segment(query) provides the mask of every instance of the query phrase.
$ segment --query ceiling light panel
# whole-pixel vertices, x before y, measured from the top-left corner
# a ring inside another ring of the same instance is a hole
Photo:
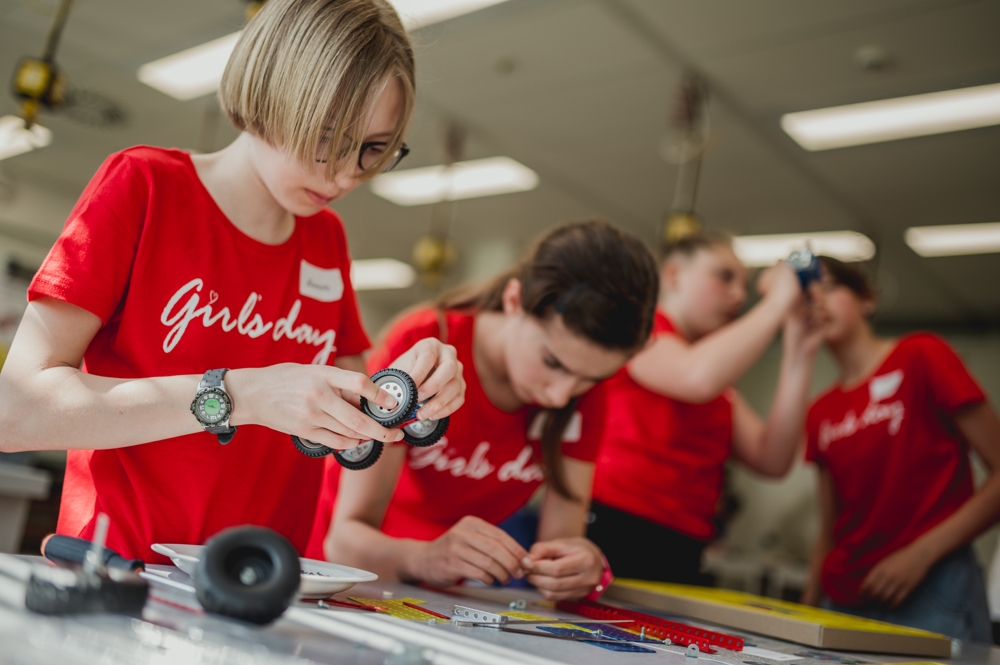
[[[504,2],[506,0],[390,0],[402,19],[407,29],[414,29],[453,18]]]
[[[52,135],[50,130],[37,124],[33,124],[30,128],[26,128],[23,118],[12,115],[0,117],[0,160],[8,158],[47,146],[51,143]]]
[[[1000,83],[842,106],[785,114],[781,120],[782,129],[806,150],[817,151],[963,130],[1000,124]]]
[[[351,281],[355,291],[393,289],[400,289],[407,288],[413,285],[416,279],[416,272],[409,264],[390,258],[382,258],[378,259],[365,259],[352,261],[351,274]]]
[[[143,65],[137,73],[140,81],[170,96],[180,100],[190,100],[213,92],[218,89],[225,67],[241,32],[236,32],[217,39]]]
[[[442,165],[390,172],[375,178],[371,184],[372,191],[377,195],[401,206],[411,206],[497,195],[531,190],[537,187],[539,180],[538,175],[531,169],[508,157],[494,157],[482,159],[458,162],[450,166]]]
[[[143,65],[139,70],[138,77],[140,81],[178,100],[189,100],[217,91],[227,62],[241,33],[236,32]],[[506,0],[390,0],[400,15],[407,29],[414,29],[452,18],[500,3]]]
[[[739,236],[733,238],[733,249],[740,261],[747,267],[761,267],[770,266],[788,257],[793,251],[808,247],[814,254],[829,256],[847,262],[855,262],[869,260],[875,256],[875,245],[866,235],[853,231],[831,231],[805,234],[782,234]]]
[[[920,256],[929,257],[982,254],[1000,252],[1000,223],[984,223],[980,224],[963,224],[935,226],[911,227],[905,231],[904,237],[905,243]]]

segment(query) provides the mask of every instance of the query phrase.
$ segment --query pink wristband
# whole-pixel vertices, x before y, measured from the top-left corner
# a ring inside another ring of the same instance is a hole
[[[601,596],[614,581],[614,577],[609,563],[602,553],[602,557],[604,568],[600,580],[596,587],[586,596],[585,600],[593,602],[597,601]]]

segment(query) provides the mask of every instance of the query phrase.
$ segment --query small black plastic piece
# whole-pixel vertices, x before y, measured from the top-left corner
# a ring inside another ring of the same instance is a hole
[[[79,538],[56,534],[47,537],[42,543],[42,554],[51,561],[62,564],[83,564],[89,551],[92,547],[91,541]],[[112,549],[105,547],[102,554],[103,563],[110,568],[115,568],[134,572],[144,570],[144,563],[138,559],[127,559]]]
[[[102,574],[90,574],[79,568],[48,568],[37,566],[27,584],[25,591],[25,606],[28,610],[43,614],[56,615],[102,613],[109,613],[140,617],[148,595],[148,583],[134,573],[116,568],[107,568]]]
[[[355,448],[347,450],[333,450],[332,453],[337,462],[346,469],[353,470],[361,470],[372,466],[380,457],[384,449],[384,445],[381,441],[370,440],[361,444]]]
[[[322,458],[332,453],[333,449],[323,445],[292,435],[291,438],[297,450],[308,457],[313,458]]]
[[[300,585],[300,562],[297,552],[286,538],[270,529],[254,526],[240,526],[224,530],[209,540],[201,554],[196,570],[195,583],[198,600],[207,612],[261,625],[272,622],[285,611],[293,599]]]
[[[363,412],[381,425],[388,428],[395,427],[413,418],[418,399],[418,392],[414,381],[406,372],[393,368],[387,368],[373,374],[370,379],[381,389],[387,389],[395,398],[398,406],[390,411],[371,403],[364,397],[360,397],[360,404]]]
[[[412,446],[419,447],[428,447],[438,442],[443,437],[447,430],[450,422],[450,417],[446,417],[439,420],[423,421],[416,421],[403,427],[404,437],[404,441]]]

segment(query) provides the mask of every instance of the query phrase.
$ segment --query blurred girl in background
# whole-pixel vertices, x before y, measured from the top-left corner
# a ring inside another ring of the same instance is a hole
[[[453,415],[444,440],[428,449],[394,445],[370,469],[344,472],[329,462],[309,553],[314,556],[369,569],[387,578],[449,586],[467,578],[489,584],[524,577],[550,599],[573,598],[604,590],[611,577],[600,548],[583,536],[604,413],[600,382],[614,374],[645,344],[652,326],[657,290],[656,262],[640,241],[601,221],[566,225],[546,235],[520,265],[487,285],[447,295],[434,307],[419,308],[396,321],[368,360],[371,372],[386,367],[404,349],[429,336],[455,346],[467,386],[465,406]],[[524,505],[543,481],[547,481],[536,541],[528,552],[497,525]]]
[[[957,355],[942,339],[927,333],[914,333],[895,339],[876,337],[869,320],[875,310],[875,292],[860,269],[823,256],[823,280],[813,291],[815,324],[841,370],[836,383],[812,404],[807,417],[807,458],[819,466],[820,483],[821,531],[813,552],[810,580],[802,601],[815,605],[825,595],[824,605],[835,610],[929,630],[962,639],[991,642],[991,628],[982,575],[969,543],[1000,518],[1000,421],[983,392]],[[968,458],[973,450],[991,472],[979,491],[975,491]]]
[[[702,552],[715,535],[714,519],[723,489],[724,465],[731,455],[757,473],[775,477],[785,474],[792,464],[808,398],[811,365],[820,341],[806,329],[801,287],[794,271],[783,262],[764,272],[757,283],[763,299],[743,316],[738,316],[746,300],[747,273],[733,252],[729,236],[699,231],[667,246],[660,270],[661,289],[652,342],[607,384],[608,413],[594,485],[593,519],[587,535],[603,549],[617,576],[670,582],[706,584],[709,580],[699,572]],[[784,351],[779,384],[769,417],[764,423],[732,386],[756,361],[784,326]]]

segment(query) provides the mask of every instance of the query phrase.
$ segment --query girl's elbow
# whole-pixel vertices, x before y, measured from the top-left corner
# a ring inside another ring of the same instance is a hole
[[[707,377],[696,377],[691,379],[685,391],[686,395],[684,401],[696,404],[704,404],[712,401],[724,391],[726,386],[719,387],[716,382]]]

